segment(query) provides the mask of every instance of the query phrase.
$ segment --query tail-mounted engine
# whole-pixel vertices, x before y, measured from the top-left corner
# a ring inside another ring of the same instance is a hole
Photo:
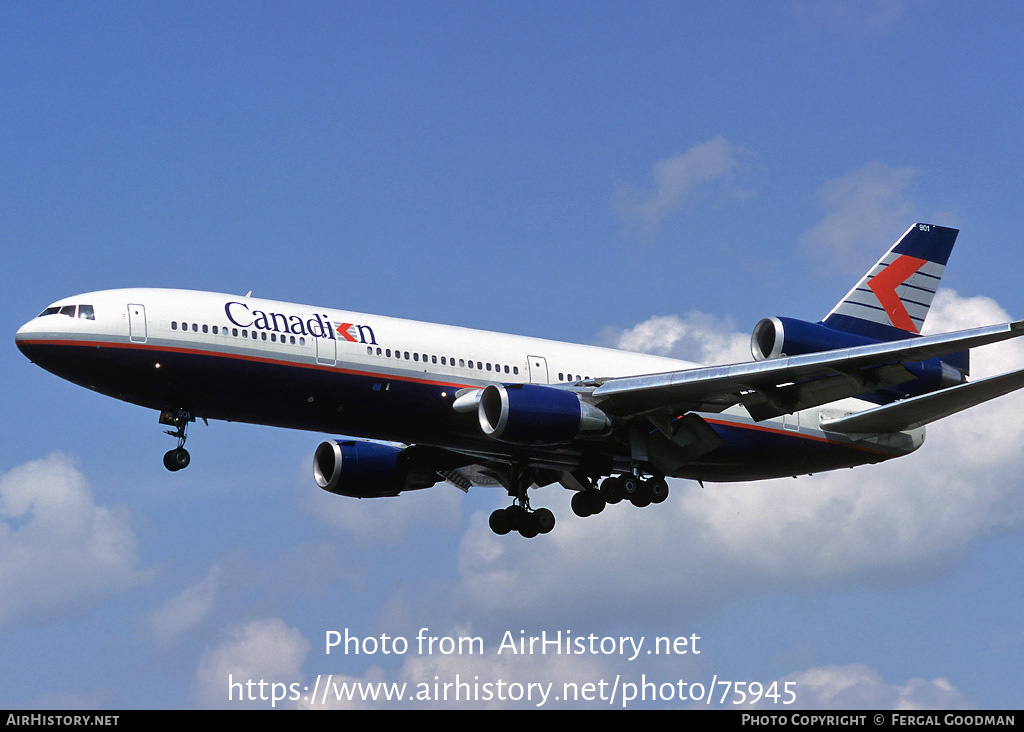
[[[820,323],[813,323],[786,317],[772,317],[759,320],[753,331],[751,339],[751,354],[756,361],[870,344],[880,342],[876,339],[830,328]]]

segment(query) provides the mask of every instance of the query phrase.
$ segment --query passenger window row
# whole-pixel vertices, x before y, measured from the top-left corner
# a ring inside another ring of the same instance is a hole
[[[248,330],[235,327],[229,328],[222,326],[183,322],[171,321],[171,330],[191,331],[191,332],[235,337],[245,339],[251,338]],[[251,339],[304,346],[306,337],[281,334],[279,339],[277,333],[271,332],[268,337],[268,332],[252,329]]]
[[[385,349],[379,347],[375,348],[368,346],[366,354],[399,359],[445,366],[455,367],[471,369],[501,374],[519,375],[519,367],[472,360],[461,358],[456,361],[456,357],[431,355],[399,350]]]
[[[519,367],[448,356],[439,356],[379,347],[367,346],[367,354],[410,361],[468,369],[515,376],[519,376]],[[191,331],[191,332],[244,338],[250,338],[249,330],[235,327],[229,328],[222,326],[185,322],[171,321],[171,330]],[[305,337],[281,334],[279,339],[277,333],[254,330],[252,330],[251,339],[305,346]],[[559,381],[579,381],[591,377],[560,373],[558,375]],[[68,307],[74,309],[73,305],[63,308],[48,308],[42,315],[58,312],[74,316],[73,312],[63,313]],[[80,311],[79,317],[93,318],[92,306],[82,305],[82,309],[88,308],[86,315]]]

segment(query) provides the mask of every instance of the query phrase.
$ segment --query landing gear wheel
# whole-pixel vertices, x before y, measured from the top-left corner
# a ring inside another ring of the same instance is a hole
[[[534,520],[536,521],[538,528],[540,534],[547,534],[555,527],[555,517],[552,511],[546,508],[540,508],[534,514]]]
[[[183,448],[176,448],[165,453],[163,460],[164,465],[167,470],[174,472],[183,469],[189,465],[190,461],[190,456],[187,450]]]
[[[630,502],[636,507],[641,508],[645,507],[651,504],[653,500],[653,496],[650,484],[650,481],[640,481],[638,489],[629,497]]]
[[[590,516],[592,512],[590,506],[590,502],[587,500],[585,491],[579,491],[574,494],[571,499],[571,510],[579,517],[584,518]]]
[[[609,477],[602,482],[600,488],[600,492],[606,503],[610,505],[614,505],[620,502],[623,498],[622,478],[617,477]]]
[[[540,532],[539,524],[535,513],[524,513],[521,520],[517,531],[525,538],[535,538]]]
[[[659,504],[663,502],[667,499],[669,492],[669,488],[667,482],[662,478],[655,478],[649,481],[649,487],[652,499],[651,502],[655,504]]]
[[[636,494],[640,491],[642,484],[639,478],[633,475],[625,474],[620,477],[621,485],[621,495],[626,499],[632,501]]]
[[[511,523],[506,509],[497,509],[490,514],[489,521],[489,525],[492,531],[498,535],[507,535],[512,529]]]

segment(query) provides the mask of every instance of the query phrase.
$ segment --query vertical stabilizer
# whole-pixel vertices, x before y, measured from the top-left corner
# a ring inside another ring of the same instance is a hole
[[[898,241],[828,314],[821,323],[831,328],[883,340],[893,340],[920,333],[958,233],[957,229],[919,223],[910,227]]]

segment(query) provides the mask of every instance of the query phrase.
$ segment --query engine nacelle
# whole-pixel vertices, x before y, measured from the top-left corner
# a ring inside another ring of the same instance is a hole
[[[314,455],[313,466],[314,477],[319,487],[334,494],[358,498],[396,496],[403,491],[430,487],[441,479],[428,468],[417,466],[406,453],[404,448],[374,442],[345,440],[321,442]]]
[[[610,420],[600,409],[582,400],[573,392],[532,384],[492,385],[483,389],[478,408],[479,424],[485,435],[508,442],[552,444],[569,441],[584,433],[603,432],[611,426]]]
[[[754,328],[751,339],[751,352],[754,359],[759,361],[769,359],[877,343],[877,339],[833,329],[819,323],[813,323],[786,317],[763,318]]]

